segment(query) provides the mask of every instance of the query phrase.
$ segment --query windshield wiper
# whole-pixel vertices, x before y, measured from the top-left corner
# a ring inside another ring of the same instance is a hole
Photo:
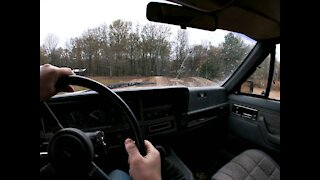
[[[108,85],[106,86],[109,87],[111,89],[120,88],[132,86],[146,85],[149,84],[157,84],[154,82],[119,82],[121,83],[116,83]]]

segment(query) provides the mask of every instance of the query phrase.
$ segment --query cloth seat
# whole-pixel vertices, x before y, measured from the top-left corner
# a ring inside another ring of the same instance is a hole
[[[265,153],[259,150],[254,149],[250,149],[243,152],[234,158],[228,163],[221,168],[212,176],[211,180],[280,180],[280,168],[278,164],[269,156]]]

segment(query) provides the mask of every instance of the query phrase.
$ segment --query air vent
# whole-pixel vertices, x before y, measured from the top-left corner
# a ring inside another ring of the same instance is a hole
[[[174,116],[174,112],[172,105],[163,105],[165,106],[160,106],[152,108],[146,109],[144,113],[144,117],[146,121],[155,120],[155,119],[170,118]]]
[[[149,133],[152,133],[161,131],[169,129],[173,128],[172,127],[171,121],[165,121],[167,122],[162,122],[160,123],[149,125],[148,128]]]

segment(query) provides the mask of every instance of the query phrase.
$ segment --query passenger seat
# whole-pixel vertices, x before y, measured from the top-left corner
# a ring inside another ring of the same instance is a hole
[[[259,150],[254,149],[250,149],[245,151],[234,158],[220,169],[212,176],[211,180],[280,180],[280,168],[278,164],[269,156],[263,152]]]

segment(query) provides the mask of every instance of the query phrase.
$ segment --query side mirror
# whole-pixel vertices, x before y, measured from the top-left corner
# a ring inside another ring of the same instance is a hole
[[[147,13],[146,15],[148,20],[151,21],[163,23],[176,25],[180,25],[182,29],[186,29],[186,27],[190,27],[195,28],[212,31],[216,30],[216,20],[215,16],[206,14],[206,13],[183,6],[154,2],[150,2],[147,6]]]

